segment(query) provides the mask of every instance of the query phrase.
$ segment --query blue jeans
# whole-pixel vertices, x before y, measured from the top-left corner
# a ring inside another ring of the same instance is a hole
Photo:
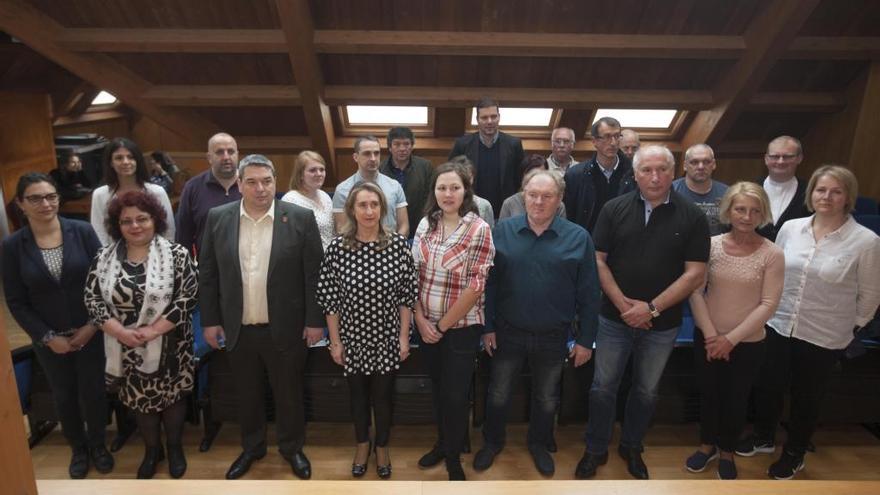
[[[652,418],[656,402],[658,385],[678,332],[678,327],[662,331],[641,330],[624,324],[612,321],[600,316],[594,361],[595,369],[590,395],[590,414],[586,432],[587,452],[596,455],[607,453],[616,414],[616,401],[620,382],[630,356],[633,355],[632,384],[627,399],[620,445],[625,448],[643,449],[642,442]]]
[[[483,429],[485,447],[497,452],[503,448],[505,441],[505,429],[513,386],[519,379],[523,364],[528,362],[531,379],[531,393],[530,416],[527,440],[529,445],[544,447],[551,444],[554,421],[559,402],[559,388],[563,365],[567,355],[566,343],[568,334],[567,329],[533,333],[501,326],[496,334],[497,347],[491,360],[491,373],[488,391],[486,418]]]

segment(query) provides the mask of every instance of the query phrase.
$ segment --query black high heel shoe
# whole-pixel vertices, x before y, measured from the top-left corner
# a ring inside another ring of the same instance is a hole
[[[359,478],[364,476],[366,472],[370,454],[372,450],[372,445],[368,445],[367,456],[363,464],[356,463],[352,462],[352,476]]]
[[[390,459],[390,455],[387,446],[383,447],[376,446],[377,454],[377,464],[376,471],[379,478],[383,479],[387,479],[391,477],[392,473],[392,467]],[[378,462],[378,449],[384,449],[388,464],[384,465],[379,465]]]

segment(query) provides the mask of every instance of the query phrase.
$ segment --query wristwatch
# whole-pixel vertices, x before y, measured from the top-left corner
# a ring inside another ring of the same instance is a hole
[[[660,316],[660,311],[656,308],[652,302],[648,302],[648,307],[652,316],[652,318],[656,318]]]

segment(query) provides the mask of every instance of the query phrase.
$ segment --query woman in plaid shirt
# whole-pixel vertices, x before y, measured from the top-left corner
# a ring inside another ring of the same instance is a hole
[[[446,163],[437,167],[433,177],[425,215],[418,226],[413,243],[413,255],[419,275],[419,295],[415,310],[415,321],[424,344],[422,348],[432,382],[434,412],[438,425],[439,439],[432,449],[420,459],[419,466],[428,467],[445,460],[450,480],[465,480],[459,456],[462,450],[468,422],[468,396],[475,359],[484,323],[484,287],[495,253],[490,227],[479,216],[473,200],[473,189],[470,177],[463,165],[456,163]]]

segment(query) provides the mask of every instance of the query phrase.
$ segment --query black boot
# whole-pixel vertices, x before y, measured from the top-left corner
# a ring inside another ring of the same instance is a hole
[[[72,455],[69,467],[69,475],[71,479],[81,479],[85,478],[89,470],[89,457],[88,448],[81,446],[72,448]]]
[[[167,449],[168,463],[169,473],[171,477],[177,479],[182,477],[186,471],[187,467],[187,463],[182,446],[183,445],[174,445],[169,443]]]
[[[146,448],[143,460],[138,469],[137,475],[137,479],[152,479],[156,471],[157,464],[164,459],[164,452],[161,446],[159,447],[148,447]]]

